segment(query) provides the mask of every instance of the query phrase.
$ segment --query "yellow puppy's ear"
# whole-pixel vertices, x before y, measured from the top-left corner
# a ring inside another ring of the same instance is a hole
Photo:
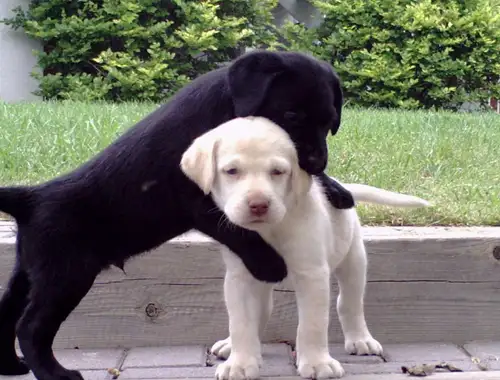
[[[291,176],[291,191],[293,199],[296,201],[305,196],[310,189],[312,182],[312,177],[306,172],[300,168],[298,164],[293,165]]]
[[[190,147],[185,151],[181,159],[180,166],[185,175],[199,186],[205,195],[210,193],[214,183],[216,167],[216,151],[219,140],[218,135],[212,130],[194,140]]]

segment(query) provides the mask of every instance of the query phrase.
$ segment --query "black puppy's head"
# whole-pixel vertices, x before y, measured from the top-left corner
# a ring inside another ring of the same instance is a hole
[[[297,146],[300,166],[311,174],[319,174],[326,168],[328,157],[326,138],[329,131],[334,135],[340,126],[343,97],[339,78],[330,65],[304,54],[293,52],[281,52],[255,51],[241,56],[231,64],[228,73],[228,80],[236,116],[243,117],[252,115],[265,117],[275,122],[287,131]]]

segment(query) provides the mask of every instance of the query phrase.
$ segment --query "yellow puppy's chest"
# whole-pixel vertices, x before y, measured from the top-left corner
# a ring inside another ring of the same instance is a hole
[[[274,226],[267,231],[262,233],[263,238],[277,250],[285,259],[296,259],[300,257],[308,257],[312,254],[320,261],[327,261],[329,253],[334,247],[332,227],[332,222],[327,208],[321,198],[322,194],[317,194],[312,190],[292,209],[287,210],[287,213],[282,222]]]

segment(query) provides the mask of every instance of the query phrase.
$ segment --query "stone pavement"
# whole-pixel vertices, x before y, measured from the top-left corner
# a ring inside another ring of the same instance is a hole
[[[388,344],[384,346],[384,357],[366,356],[352,356],[344,353],[342,345],[331,345],[331,354],[342,363],[347,373],[344,380],[396,380],[414,378],[401,373],[401,367],[424,364],[436,364],[444,361],[462,369],[462,373],[437,372],[429,376],[429,380],[459,380],[500,379],[500,342],[474,342],[461,347],[451,344]],[[207,348],[202,346],[179,346],[177,347],[164,347],[121,349],[98,349],[94,350],[80,349],[56,351],[56,357],[68,368],[81,370],[85,380],[110,380],[114,378],[109,369],[119,369],[118,379],[134,380],[191,379],[212,379],[218,360],[207,353]],[[263,378],[280,378],[274,380],[298,380],[293,363],[293,351],[288,344],[266,344],[263,349],[264,364],[260,373]],[[11,378],[0,376],[1,380],[34,380],[33,374]]]

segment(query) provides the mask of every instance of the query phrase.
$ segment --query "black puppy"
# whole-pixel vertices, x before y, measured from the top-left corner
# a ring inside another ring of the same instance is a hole
[[[7,288],[0,302],[0,375],[16,375],[26,373],[31,369],[39,380],[82,380],[80,372],[64,369],[53,356],[52,343],[60,326],[89,290],[98,274],[111,265],[122,267],[128,258],[149,250],[191,229],[196,229],[214,238],[238,254],[254,276],[262,281],[277,282],[286,277],[287,269],[283,259],[254,232],[235,228],[221,230],[219,222],[222,215],[215,207],[210,196],[205,196],[182,172],[179,167],[181,156],[195,138],[224,122],[237,116],[257,115],[267,117],[283,127],[291,136],[297,145],[302,169],[321,177],[336,208],[351,208],[354,204],[351,194],[322,173],[327,163],[326,136],[330,130],[334,135],[339,128],[342,103],[342,95],[339,81],[329,65],[298,53],[281,53],[257,51],[242,56],[229,66],[203,75],[181,90],[174,98],[141,121],[99,154],[72,172],[37,186],[0,188],[0,209],[16,218],[18,229],[16,263]],[[14,348],[16,325],[18,337],[24,360],[17,357]]]

